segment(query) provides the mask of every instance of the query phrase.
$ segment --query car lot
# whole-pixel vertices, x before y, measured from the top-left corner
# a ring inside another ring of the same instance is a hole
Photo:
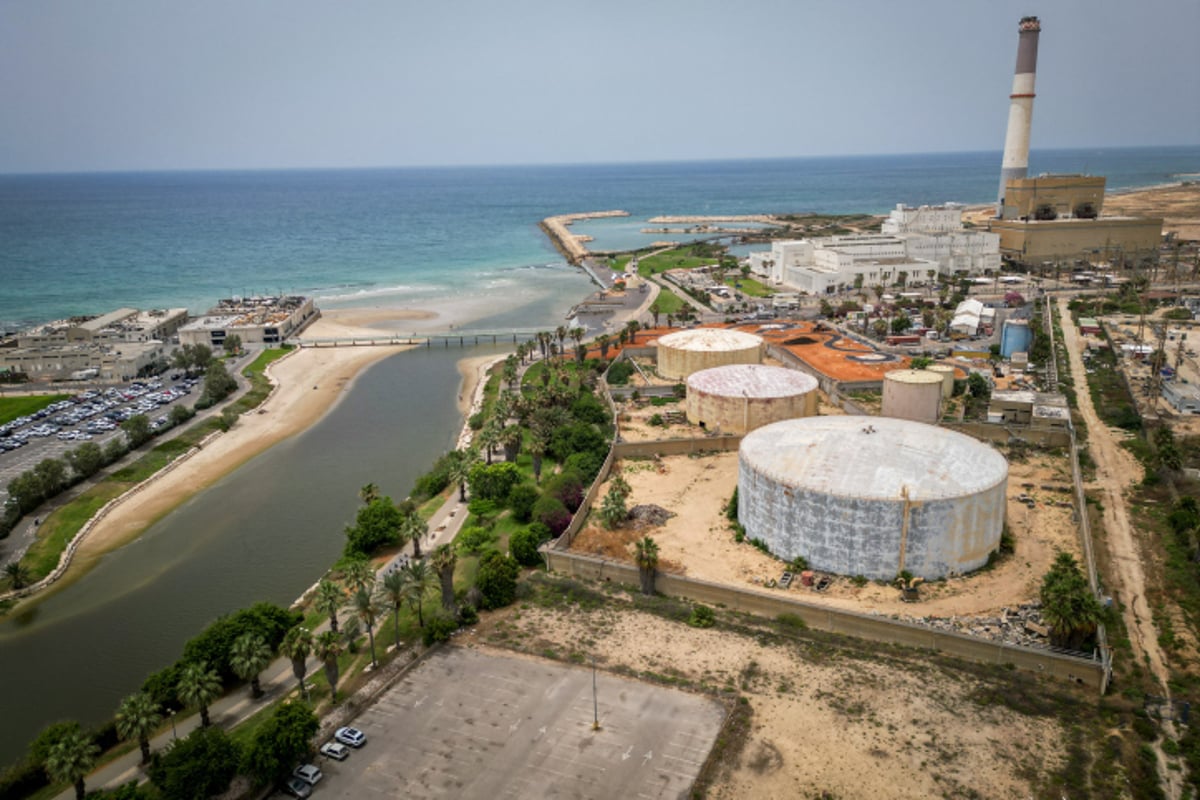
[[[418,798],[449,797],[494,800],[501,798],[557,797],[590,798],[682,797],[694,781],[720,729],[725,710],[713,699],[644,684],[603,673],[597,675],[597,703],[601,729],[593,732],[592,670],[457,647],[444,647],[406,676],[352,723],[366,734],[367,743],[342,762],[321,758],[324,779],[313,795],[347,798],[392,797]]]
[[[121,435],[120,423],[137,414],[144,414],[151,419],[151,427],[156,430],[166,427],[170,406],[192,394],[197,380],[180,380],[168,385],[158,380],[147,380],[80,393],[71,399],[59,401],[36,413],[0,426],[0,504],[7,500],[7,486],[10,481],[45,458],[55,458],[87,441],[94,441],[102,447],[111,439]]]

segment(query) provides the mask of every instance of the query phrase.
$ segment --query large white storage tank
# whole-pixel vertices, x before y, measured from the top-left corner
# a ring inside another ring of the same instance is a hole
[[[693,373],[704,369],[735,364],[757,364],[761,362],[763,340],[759,336],[735,330],[716,328],[697,328],[669,334],[657,339],[657,368],[660,376],[669,379],[684,380]]]
[[[947,400],[952,397],[956,372],[956,368],[952,366],[944,364],[933,364],[926,368],[929,371],[941,376],[943,381],[942,386],[942,394],[943,400]]]
[[[689,422],[723,433],[743,434],[768,424],[788,419],[810,416],[816,414],[817,380],[808,374],[795,370],[756,364],[739,364],[702,370],[694,373],[687,380],[686,411]]]
[[[943,376],[928,370],[901,369],[886,373],[883,380],[882,412],[884,416],[929,423],[935,423],[940,419],[943,387]]]
[[[857,416],[825,416],[778,422],[749,433],[739,448],[738,517],[748,537],[762,539],[773,554],[786,560],[802,555],[813,569],[889,581],[904,571],[931,580],[980,568],[1000,543],[1006,508],[1007,462],[995,449],[963,434],[906,420]]]

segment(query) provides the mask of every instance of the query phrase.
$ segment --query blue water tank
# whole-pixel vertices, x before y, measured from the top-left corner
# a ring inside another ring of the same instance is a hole
[[[1000,344],[1001,356],[1005,358],[1010,358],[1014,352],[1028,352],[1032,341],[1032,331],[1027,320],[1006,320],[1002,329]]]

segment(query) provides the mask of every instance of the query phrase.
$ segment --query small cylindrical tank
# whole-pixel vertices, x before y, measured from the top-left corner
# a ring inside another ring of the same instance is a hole
[[[935,424],[940,418],[944,377],[938,373],[926,370],[901,369],[889,372],[884,376],[882,402],[882,416],[891,417]]]

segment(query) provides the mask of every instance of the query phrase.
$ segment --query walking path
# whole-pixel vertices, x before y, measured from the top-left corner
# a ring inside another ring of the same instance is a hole
[[[1140,663],[1145,663],[1167,699],[1171,697],[1168,666],[1158,640],[1158,633],[1146,596],[1146,582],[1141,553],[1130,521],[1125,494],[1143,475],[1141,466],[1130,452],[1121,447],[1112,430],[1099,418],[1091,398],[1077,332],[1068,308],[1069,297],[1060,296],[1057,301],[1064,341],[1076,390],[1077,404],[1087,426],[1089,451],[1096,466],[1096,477],[1091,487],[1102,494],[1104,530],[1112,564],[1111,576],[1115,591],[1122,600],[1123,616],[1135,657]],[[1160,781],[1169,798],[1181,797],[1181,779],[1178,771],[1168,770],[1160,742],[1155,743],[1158,759]],[[1162,726],[1168,735],[1175,737],[1174,724],[1165,719]]]
[[[267,705],[282,698],[297,687],[290,659],[279,657],[261,673],[260,680],[265,695],[257,700],[251,699],[248,687],[240,688],[223,696],[209,707],[212,724],[229,729],[244,721]],[[430,533],[422,542],[422,554],[426,555],[439,545],[451,543],[460,530],[467,516],[466,504],[459,501],[456,490],[429,520]],[[86,778],[88,789],[114,788],[130,781],[146,779],[146,774],[140,763],[141,753],[136,749],[105,764]],[[171,724],[151,740],[151,750],[160,751],[175,739],[184,737],[200,726],[199,713],[177,719],[172,715]],[[412,555],[412,545],[408,544],[376,572],[379,579]],[[312,656],[307,663],[308,675],[316,674],[322,667],[322,661]],[[69,786],[54,800],[74,800],[74,789]],[[327,620],[313,629],[314,636],[329,628]]]

